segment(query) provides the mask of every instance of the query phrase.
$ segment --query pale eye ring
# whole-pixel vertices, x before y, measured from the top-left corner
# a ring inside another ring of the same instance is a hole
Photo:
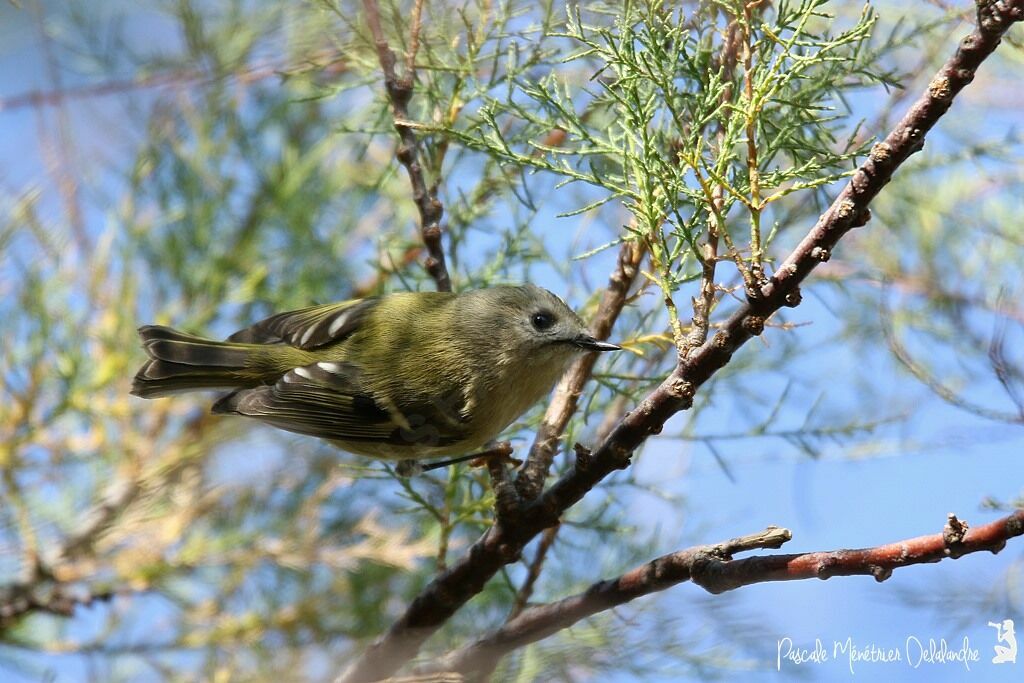
[[[553,315],[546,311],[541,311],[532,315],[531,320],[533,327],[539,331],[544,331],[552,327],[555,323],[555,319]]]

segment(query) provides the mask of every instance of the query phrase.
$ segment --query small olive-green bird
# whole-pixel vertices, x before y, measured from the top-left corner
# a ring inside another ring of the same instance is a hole
[[[132,393],[145,399],[200,389],[231,389],[230,393],[213,404],[212,412],[250,417],[287,431],[323,438],[352,453],[385,459],[417,459],[469,453],[487,444],[549,391],[575,357],[585,352],[617,350],[619,346],[594,339],[579,318],[558,296],[535,285],[493,287],[456,294],[435,292],[401,293],[316,306],[275,315],[233,334],[224,341],[209,340],[161,326],[142,326],[139,332],[149,359],[135,375]]]

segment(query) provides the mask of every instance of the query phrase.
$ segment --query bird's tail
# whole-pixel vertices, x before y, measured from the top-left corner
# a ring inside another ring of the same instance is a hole
[[[180,392],[202,389],[228,389],[251,385],[254,379],[246,372],[251,353],[258,345],[210,340],[180,332],[164,326],[146,325],[137,330],[149,359],[140,369],[135,376],[131,393],[142,398],[154,398]]]

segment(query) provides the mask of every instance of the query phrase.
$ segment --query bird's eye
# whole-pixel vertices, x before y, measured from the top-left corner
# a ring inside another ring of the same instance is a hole
[[[542,331],[549,329],[554,324],[555,320],[554,316],[548,312],[542,311],[532,315],[531,322],[535,329]]]

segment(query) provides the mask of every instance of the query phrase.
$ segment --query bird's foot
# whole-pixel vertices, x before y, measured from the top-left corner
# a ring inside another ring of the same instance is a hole
[[[424,466],[418,461],[414,459],[404,459],[399,461],[398,461],[395,467],[395,472],[399,477],[408,478],[422,474],[425,470]]]

